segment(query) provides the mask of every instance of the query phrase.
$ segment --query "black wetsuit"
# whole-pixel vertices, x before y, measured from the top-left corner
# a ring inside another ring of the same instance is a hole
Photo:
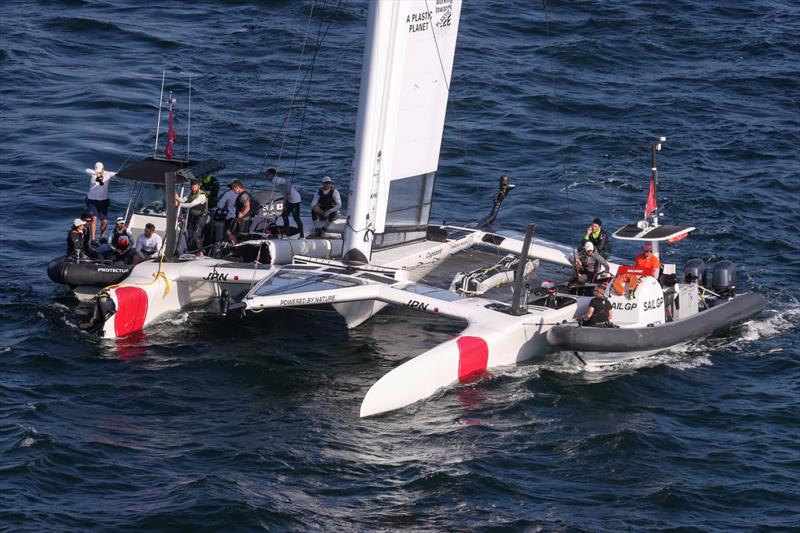
[[[236,220],[239,221],[238,231],[232,230],[234,233],[245,234],[249,231],[250,224],[252,220],[253,210],[254,205],[249,192],[245,190],[237,195],[235,203]],[[238,218],[239,214],[243,212],[246,205],[250,204],[250,208],[247,214],[240,220]]]
[[[588,319],[584,325],[598,327],[606,327],[610,324],[609,313],[612,308],[610,301],[604,297],[595,297],[589,302],[589,307],[594,309],[593,310],[592,316]]]
[[[84,236],[82,232],[70,230],[67,236],[67,256],[72,259],[80,259],[85,258],[84,245]]]
[[[580,249],[583,249],[586,242],[592,242],[595,248],[595,252],[600,254],[603,258],[608,259],[611,253],[611,243],[607,233],[602,228],[599,234],[596,238],[593,234],[589,233],[581,240]]]

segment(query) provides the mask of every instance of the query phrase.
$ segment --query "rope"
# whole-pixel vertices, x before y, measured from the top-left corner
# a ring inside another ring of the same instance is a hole
[[[558,97],[553,54],[549,45],[547,48],[550,65],[550,71],[552,83],[556,125],[558,130],[559,155],[561,160],[562,180],[564,187],[567,218],[569,227],[575,227],[574,220],[569,193],[564,152],[563,139],[563,127],[560,121],[558,101]],[[548,41],[550,40],[550,26],[547,0],[543,0],[546,36]],[[577,256],[577,249],[574,234],[570,240],[574,256]],[[578,276],[577,261],[575,261],[575,275]]]
[[[164,257],[163,251],[167,241],[164,239],[158,253],[159,253],[159,258],[158,269],[154,276],[153,280],[146,282],[129,282],[125,285],[146,286],[154,283],[159,279],[163,279],[165,285],[165,289],[161,299],[165,299],[167,295],[172,290],[168,279],[162,270]],[[97,293],[94,298],[96,300],[102,297],[108,297],[108,291],[122,286],[122,282],[117,284],[109,285]]]
[[[318,37],[315,48],[308,71],[309,71],[306,94],[304,101],[297,143],[291,176],[288,183],[292,185],[295,176],[297,161],[302,140],[302,137],[308,104],[310,96],[310,91],[312,83],[315,64],[321,46],[339,10],[342,0],[339,0],[334,11],[329,20],[324,32],[322,32],[323,19],[321,14],[318,32]]]
[[[275,166],[279,166],[282,156],[287,134],[289,121],[294,107],[294,103],[297,95],[308,74],[308,68],[301,81],[300,74],[302,70],[304,54],[308,40],[310,26],[313,16],[316,2],[312,2],[307,21],[306,29],[300,53],[300,59],[298,62],[298,68],[294,86],[291,92],[290,102],[283,121],[265,156],[262,161],[259,171],[259,176],[264,170],[268,160],[272,152],[272,149],[280,136],[281,142],[278,154],[278,162]]]
[[[477,195],[479,191],[478,184],[473,171],[473,163],[467,148],[464,135],[459,135],[458,138],[460,139],[465,156],[469,175],[474,186],[473,193]],[[428,24],[435,46],[437,55],[449,97],[450,82],[447,78],[446,71],[441,54],[433,24]],[[459,133],[463,133],[459,125],[460,120],[458,116],[455,103],[448,99],[448,106],[454,116],[453,126]],[[425,0],[426,11],[431,12],[428,4],[428,0]]]

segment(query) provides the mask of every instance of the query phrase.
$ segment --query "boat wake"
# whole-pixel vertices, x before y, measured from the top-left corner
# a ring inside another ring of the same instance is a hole
[[[775,337],[792,331],[800,328],[800,302],[792,301],[785,309],[777,309],[765,311],[766,317],[752,320],[744,323],[740,341],[753,342],[760,339]]]

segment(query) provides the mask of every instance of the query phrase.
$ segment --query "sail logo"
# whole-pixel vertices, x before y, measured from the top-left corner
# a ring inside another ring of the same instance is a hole
[[[436,27],[441,28],[451,27],[452,23],[452,14],[453,0],[436,0],[436,4],[435,11],[439,19],[435,24]]]
[[[632,310],[637,308],[639,304],[635,303],[629,303],[615,302],[613,303],[612,304],[612,309],[617,310]]]
[[[429,28],[432,12],[430,11],[423,11],[418,13],[413,13],[406,16],[406,22],[408,25],[408,32],[413,33],[425,31]]]

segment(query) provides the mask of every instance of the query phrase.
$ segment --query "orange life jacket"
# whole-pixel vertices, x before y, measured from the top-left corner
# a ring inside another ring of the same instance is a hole
[[[634,294],[639,282],[639,277],[634,274],[624,273],[624,274],[617,275],[612,284],[612,288],[617,295],[623,295],[627,289],[632,296]]]

